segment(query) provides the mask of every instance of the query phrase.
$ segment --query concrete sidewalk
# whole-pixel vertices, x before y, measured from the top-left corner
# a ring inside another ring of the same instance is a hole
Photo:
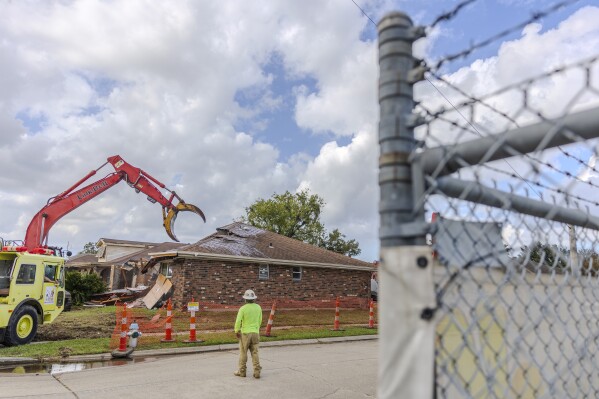
[[[210,351],[204,350],[210,348],[185,348],[181,349],[204,349],[198,353],[174,356],[173,350],[166,356],[139,363],[128,363],[124,365],[94,368],[73,372],[50,374],[45,373],[20,375],[12,374],[0,375],[0,398],[44,398],[111,399],[125,397],[130,399],[173,398],[247,398],[258,398],[315,399],[319,398],[342,399],[374,398],[376,394],[378,351],[378,341],[371,336],[364,340],[354,336],[349,339],[306,340],[302,341],[272,342],[260,349],[260,361],[263,369],[261,379],[251,378],[251,361],[248,362],[248,378],[241,378],[232,376],[237,367],[238,350],[236,345],[223,345]],[[144,351],[144,356],[159,355],[164,352]]]
[[[146,357],[167,356],[224,351],[234,350],[238,350],[238,344],[230,344],[203,346],[178,347],[147,350],[139,350],[132,353],[131,357],[135,358],[140,357]],[[317,344],[322,343],[328,343],[347,342],[377,340],[379,335],[366,335],[362,336],[356,336],[290,340],[273,341],[260,343],[260,348]],[[56,363],[75,363],[112,360],[113,359],[110,353],[104,353],[102,354],[80,355],[72,356],[54,362]],[[18,365],[40,363],[40,359],[24,357],[0,357],[0,365]]]

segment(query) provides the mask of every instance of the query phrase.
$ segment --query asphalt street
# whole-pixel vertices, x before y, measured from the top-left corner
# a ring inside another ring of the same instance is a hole
[[[351,341],[297,345],[286,345],[262,347],[260,353],[262,368],[262,379],[254,379],[251,375],[251,360],[248,361],[248,377],[242,378],[232,375],[237,366],[238,351],[232,348],[211,352],[161,357],[151,361],[124,365],[89,369],[75,372],[51,374],[46,373],[18,375],[8,374],[0,375],[0,398],[111,398],[248,398],[274,399],[279,398],[324,398],[333,399],[374,398],[376,393],[378,340]]]

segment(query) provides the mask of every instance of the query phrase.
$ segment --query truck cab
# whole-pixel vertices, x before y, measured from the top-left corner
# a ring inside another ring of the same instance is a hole
[[[64,310],[65,300],[65,281],[64,258],[53,255],[53,250],[41,248],[30,254],[24,247],[2,245],[0,249],[0,342],[6,346],[19,345],[29,343],[35,337],[39,323],[51,323]]]

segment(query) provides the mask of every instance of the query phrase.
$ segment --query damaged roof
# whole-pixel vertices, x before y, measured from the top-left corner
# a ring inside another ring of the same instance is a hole
[[[373,264],[356,259],[288,237],[239,222],[235,222],[228,225],[218,228],[216,232],[194,244],[181,247],[177,251],[186,252],[207,253],[257,258],[276,259],[291,261],[308,262],[358,266],[373,266]],[[151,253],[160,253],[152,248]]]
[[[137,262],[140,261],[146,261],[150,259],[149,253],[172,251],[173,250],[178,249],[189,244],[185,243],[169,242],[164,242],[159,244],[152,244],[153,246],[145,248],[137,252],[130,254],[125,255],[119,258],[114,259],[106,263],[114,264],[115,265],[124,264],[131,261]]]
[[[128,262],[148,261],[151,257],[148,253],[171,251],[178,249],[189,244],[188,243],[168,242],[164,242],[162,243],[142,243],[145,245],[137,251],[108,261],[100,261],[98,255],[99,254],[79,254],[72,257],[67,261],[67,266],[71,267],[92,266],[101,266],[124,265]],[[117,243],[130,243],[134,241],[129,241],[113,239],[104,242]]]
[[[99,263],[98,259],[96,254],[92,254],[82,253],[83,254],[78,254],[69,258],[66,263],[67,267],[83,266],[87,266]]]
[[[133,241],[117,239],[109,238],[100,238],[97,243],[99,243],[98,244],[102,242],[106,244],[115,244],[131,246],[145,247],[149,247],[159,245],[158,243],[147,242]]]

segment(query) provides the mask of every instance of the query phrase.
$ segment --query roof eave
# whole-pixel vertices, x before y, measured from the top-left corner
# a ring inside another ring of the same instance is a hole
[[[157,257],[164,258],[169,258],[179,257],[189,259],[214,260],[225,260],[246,263],[273,264],[292,266],[300,266],[335,269],[367,271],[371,271],[376,268],[373,266],[365,266],[325,263],[289,260],[272,258],[261,258],[221,254],[196,252],[182,251],[166,251],[168,252],[150,253],[148,254],[153,258]]]

